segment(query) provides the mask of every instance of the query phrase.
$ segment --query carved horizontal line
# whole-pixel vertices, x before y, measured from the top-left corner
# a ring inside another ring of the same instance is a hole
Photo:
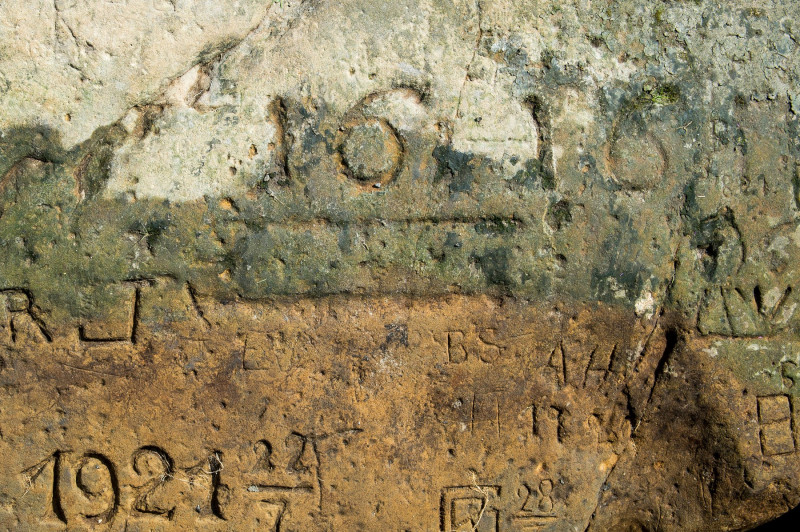
[[[337,227],[368,226],[375,226],[423,224],[472,224],[484,222],[491,223],[509,223],[521,226],[527,225],[527,221],[520,217],[501,214],[496,215],[488,214],[484,211],[479,215],[449,216],[443,217],[431,216],[400,218],[385,217],[377,218],[369,218],[363,217],[334,219],[322,217],[296,218],[259,218],[257,222],[271,227],[302,228],[325,226]],[[257,223],[252,219],[245,216],[239,216],[230,221],[248,223]],[[530,217],[532,222],[534,217]]]
[[[299,491],[306,492],[313,492],[313,487],[308,484],[303,484],[295,486],[279,485],[265,485],[257,484],[249,487],[247,491],[255,492],[268,491],[291,492]]]

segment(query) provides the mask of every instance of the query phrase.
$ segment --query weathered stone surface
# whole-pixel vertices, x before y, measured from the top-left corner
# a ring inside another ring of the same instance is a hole
[[[0,432],[0,522],[5,529],[216,530],[748,530],[800,502],[799,345],[800,181],[798,3],[781,0],[758,6],[729,2],[472,2],[452,1],[235,3],[159,1],[26,3],[15,0],[0,5]]]

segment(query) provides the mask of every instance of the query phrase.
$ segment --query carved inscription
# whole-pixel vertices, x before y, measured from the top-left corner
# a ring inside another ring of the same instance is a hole
[[[155,446],[146,446],[137,450],[134,454],[132,459],[134,472],[143,479],[144,483],[138,486],[138,493],[133,504],[133,509],[138,512],[159,516],[171,519],[175,511],[175,506],[168,501],[159,501],[159,491],[163,491],[169,481],[174,479],[175,467],[174,462],[165,451]]]
[[[518,496],[523,499],[522,507],[512,515],[511,519],[513,524],[521,530],[534,532],[541,529],[555,521],[557,517],[554,511],[553,490],[553,480],[546,478],[532,484],[524,483],[518,491]]]
[[[45,521],[54,520],[66,524],[81,522],[85,523],[102,524],[110,522],[118,511],[120,504],[120,489],[116,469],[109,459],[99,453],[87,452],[77,457],[72,453],[64,451],[57,451],[45,459],[21,472],[27,490],[41,492],[48,510],[43,517]]]
[[[500,512],[494,505],[500,494],[500,486],[477,485],[444,488],[442,495],[442,532],[478,531],[483,532],[500,532]]]
[[[460,331],[449,331],[447,334],[447,358],[450,363],[460,363],[470,361],[470,360],[491,363],[498,361],[501,355],[501,347],[495,344],[490,341],[493,331],[486,330],[481,332],[467,333]]]
[[[444,488],[442,492],[441,506],[442,528],[443,532],[462,531],[484,531],[498,532],[510,530],[532,532],[546,529],[556,523],[558,519],[557,505],[554,480],[547,476],[535,475],[515,486],[497,485],[481,485],[475,484]]]
[[[425,303],[387,302],[366,314],[359,299],[279,301],[270,306],[254,302],[218,302],[187,290],[185,283],[159,280],[152,289],[129,282],[122,292],[126,321],[121,333],[78,335],[72,327],[52,336],[55,386],[69,385],[62,397],[84,399],[86,386],[108,391],[131,404],[129,418],[114,418],[101,403],[88,405],[111,433],[133,435],[98,450],[76,431],[59,433],[60,443],[38,447],[42,460],[21,461],[20,494],[29,488],[27,520],[77,528],[87,523],[127,522],[131,531],[176,527],[283,530],[312,530],[319,523],[340,529],[358,529],[361,517],[375,512],[377,523],[413,529],[411,521],[400,525],[397,513],[388,514],[383,492],[403,483],[410,468],[432,467],[442,472],[440,482],[453,484],[442,493],[407,494],[410,504],[441,502],[441,516],[434,511],[415,523],[447,530],[540,530],[567,519],[564,484],[581,486],[581,501],[594,496],[631,433],[631,411],[638,397],[624,398],[621,389],[652,378],[653,357],[663,357],[664,332],[650,324],[631,326],[622,337],[593,322],[589,334],[578,325],[567,331],[558,324],[537,329],[532,319],[513,307],[499,316],[486,300],[463,297],[436,302],[441,315],[431,315]],[[45,435],[63,418],[60,403],[48,398],[34,404],[30,419],[41,419]],[[785,451],[770,430],[782,427],[783,417],[769,415],[765,403],[762,421],[765,454]],[[204,442],[198,450],[153,419],[162,419]],[[179,314],[166,313],[165,300],[184,294]],[[371,491],[362,498],[352,496],[358,485],[393,486]],[[381,475],[373,479],[369,469],[374,456],[384,464]],[[485,483],[461,478],[464,469],[480,471]],[[586,457],[589,468],[571,466],[573,453]],[[416,408],[405,407],[402,393],[413,393]],[[151,371],[155,367],[170,369],[165,378]],[[180,393],[153,396],[160,387]]]
[[[758,416],[760,428],[760,435],[761,449],[764,456],[771,456],[789,454],[796,451],[796,443],[794,435],[794,427],[790,397],[786,395],[757,397],[758,409]]]
[[[531,532],[748,529],[800,500],[800,288],[800,112],[798,0],[770,2],[498,2],[179,2],[168,0],[51,0],[24,12],[25,1],[0,2],[0,27],[11,29],[0,43],[0,295],[0,514],[1,530],[175,530]]]
[[[35,311],[32,296],[27,290],[17,289],[1,290],[0,293],[0,343],[13,344],[52,342],[52,336],[44,322]]]
[[[312,492],[315,488],[314,483],[319,465],[319,461],[316,452],[316,443],[309,437],[293,431],[277,446],[265,439],[260,440],[254,444],[253,451],[256,457],[255,462],[250,472],[252,482],[250,489],[255,492],[289,493],[294,492]]]
[[[459,423],[459,432],[466,432],[472,435],[484,437],[499,437],[501,433],[501,413],[504,397],[502,389],[497,391],[474,391],[465,397],[460,397],[454,400],[451,406],[455,410]]]
[[[265,499],[261,499],[254,505],[256,508],[252,523],[257,530],[262,530],[265,532],[282,532],[281,523],[283,515],[286,509],[286,502],[282,500]]]
[[[223,510],[229,488],[220,481],[223,468],[222,455],[219,451],[212,451],[206,459],[189,467],[179,468],[164,450],[155,446],[146,446],[137,450],[130,461],[135,478],[120,480],[117,466],[107,457],[100,453],[88,452],[78,455],[71,451],[56,451],[40,462],[21,471],[22,480],[26,487],[26,492],[37,492],[46,502],[44,520],[56,521],[71,526],[83,523],[102,524],[109,523],[124,509],[121,500],[123,488],[132,495],[127,512],[130,516],[171,521],[180,509],[194,511],[198,518],[226,519]],[[179,501],[185,505],[180,508]]]
[[[111,312],[100,318],[85,319],[79,328],[79,334],[82,341],[89,342],[123,342],[136,343],[141,295],[141,287],[150,285],[151,281],[131,281],[107,288],[103,297],[112,298]]]
[[[735,337],[756,337],[774,334],[788,328],[797,307],[796,294],[792,295],[792,286],[777,286],[767,290],[756,284],[750,291],[737,288],[716,288],[708,292],[700,308],[698,328],[702,334],[717,334]]]

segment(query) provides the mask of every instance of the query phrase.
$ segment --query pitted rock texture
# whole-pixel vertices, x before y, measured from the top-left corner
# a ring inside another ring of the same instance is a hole
[[[798,265],[800,258],[800,63],[797,2],[524,2],[496,1],[348,2],[56,1],[52,4],[11,0],[0,5],[0,465],[0,525],[9,530],[61,529],[156,530],[743,530],[773,518],[800,502],[800,361]]]

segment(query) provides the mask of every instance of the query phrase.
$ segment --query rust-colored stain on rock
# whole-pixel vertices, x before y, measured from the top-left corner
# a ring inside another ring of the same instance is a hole
[[[800,504],[800,88],[800,2],[776,0],[763,8],[707,1],[400,0],[388,2],[310,0],[211,2],[200,0],[0,1],[0,469],[0,530],[179,530],[523,532],[749,530]]]

